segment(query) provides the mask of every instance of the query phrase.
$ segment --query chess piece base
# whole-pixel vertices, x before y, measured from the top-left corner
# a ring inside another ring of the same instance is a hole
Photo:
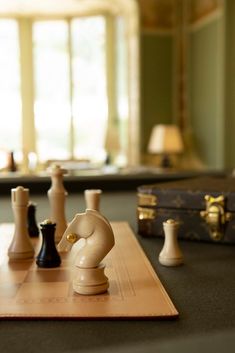
[[[8,253],[9,259],[14,260],[29,259],[34,257],[34,251],[22,252],[14,252],[8,251]]]
[[[73,282],[73,288],[76,293],[84,295],[91,295],[100,294],[106,292],[109,286],[108,279],[105,275],[104,272],[105,267],[102,263],[98,267],[94,268],[81,268],[77,267],[77,275]]]
[[[39,266],[37,267],[44,268],[50,268],[59,267],[61,263],[60,258],[59,258],[55,261],[48,260],[41,261],[37,259],[36,264]]]
[[[178,266],[183,264],[183,258],[166,258],[159,256],[159,262],[164,266],[172,267],[174,266]]]

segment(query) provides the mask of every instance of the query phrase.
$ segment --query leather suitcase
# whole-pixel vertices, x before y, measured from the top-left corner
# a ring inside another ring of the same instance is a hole
[[[180,224],[178,237],[182,239],[222,243],[231,243],[235,244],[235,178],[231,177],[198,177],[198,178],[148,185],[142,185],[138,187],[138,204],[137,208],[138,230],[139,234],[143,236],[164,236],[162,223],[168,219],[176,219]]]

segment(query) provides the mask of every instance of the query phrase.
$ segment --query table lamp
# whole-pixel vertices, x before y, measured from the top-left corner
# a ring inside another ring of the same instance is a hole
[[[184,148],[183,146],[183,142],[180,130],[179,130],[178,126],[174,125],[168,125],[160,124],[154,126],[152,130],[148,146],[148,153],[158,154],[162,156],[161,161],[161,167],[167,168],[172,167],[170,156],[173,155],[182,153]]]

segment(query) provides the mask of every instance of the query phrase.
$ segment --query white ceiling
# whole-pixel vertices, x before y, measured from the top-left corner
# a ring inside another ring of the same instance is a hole
[[[75,13],[84,13],[96,10],[100,8],[105,11],[113,12],[117,12],[119,7],[119,0],[0,0],[0,16],[30,16],[59,15],[68,16]]]

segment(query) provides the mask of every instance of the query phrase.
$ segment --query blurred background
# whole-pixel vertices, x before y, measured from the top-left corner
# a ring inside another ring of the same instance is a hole
[[[235,2],[230,0],[66,0],[58,2],[54,0],[0,0],[0,168],[1,172],[18,170],[22,173],[38,173],[55,160],[64,163],[68,169],[101,168],[106,164],[119,168],[145,166],[169,167],[169,155],[177,169],[224,169],[233,168],[235,163],[235,82],[233,78],[235,73]],[[152,136],[154,130],[161,133]]]

